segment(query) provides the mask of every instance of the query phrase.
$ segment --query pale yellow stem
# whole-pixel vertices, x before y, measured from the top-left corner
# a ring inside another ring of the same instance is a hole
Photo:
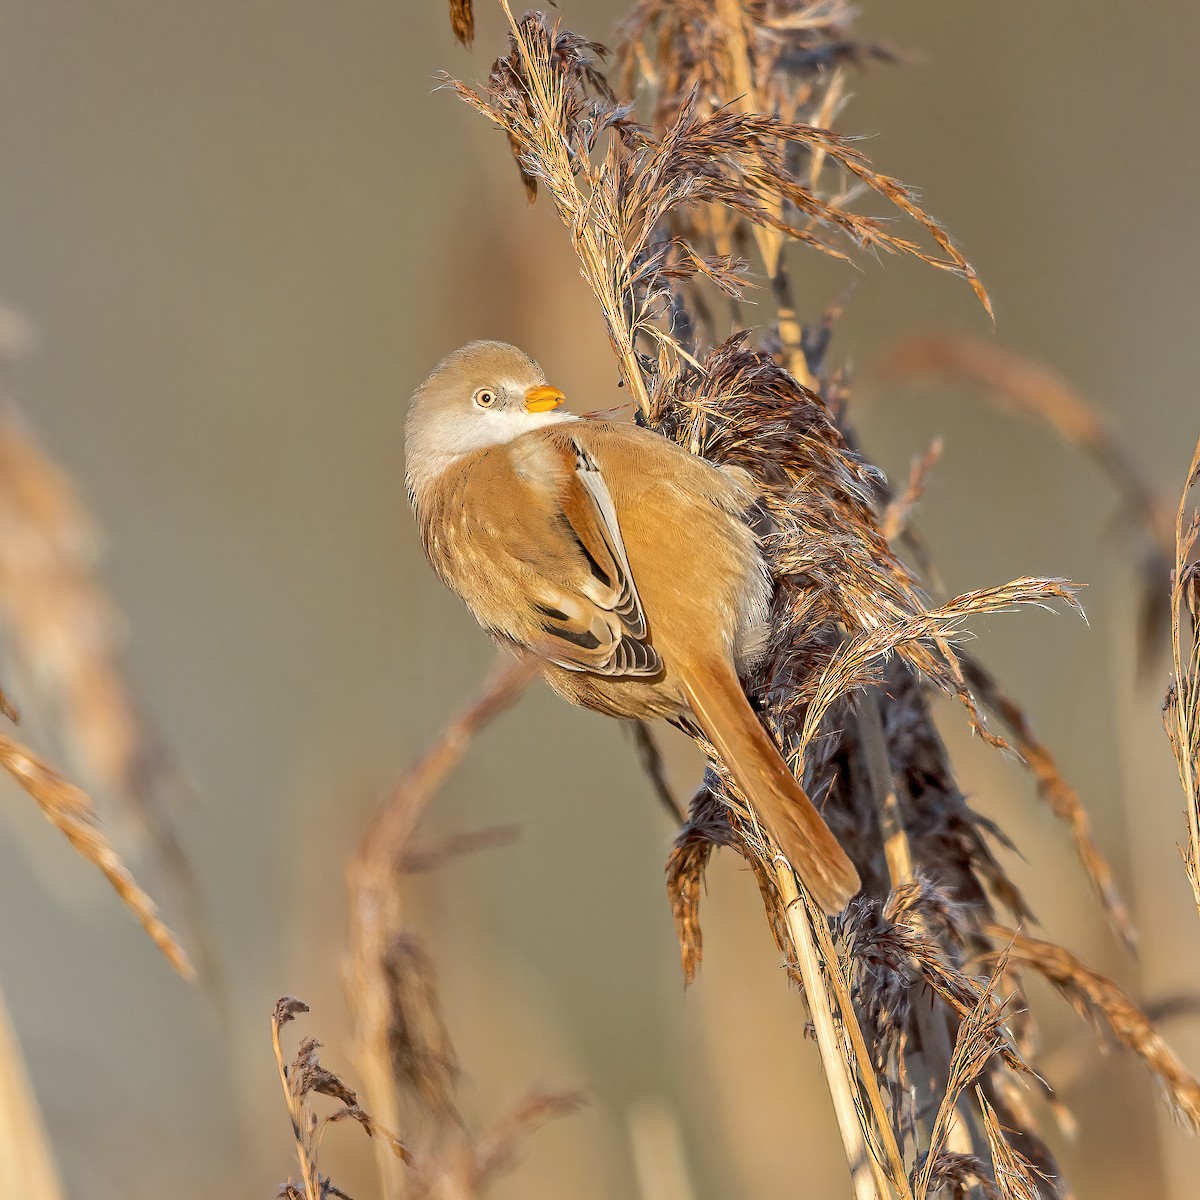
[[[799,893],[796,875],[785,859],[775,861],[775,882],[785,909],[789,932],[794,946],[830,1094],[851,1176],[855,1200],[887,1200],[890,1194],[882,1171],[869,1149],[856,1104],[854,1079],[843,1055],[833,1013],[832,1001],[826,987],[807,906]]]

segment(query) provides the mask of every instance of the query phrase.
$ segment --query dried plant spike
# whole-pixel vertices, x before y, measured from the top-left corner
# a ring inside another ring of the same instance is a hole
[[[1007,958],[1011,963],[1027,966],[1051,982],[1085,1019],[1108,1028],[1120,1043],[1140,1058],[1160,1085],[1175,1114],[1194,1132],[1200,1132],[1200,1082],[1186,1068],[1157,1031],[1148,1017],[1113,981],[1088,967],[1075,955],[1055,944],[1023,935],[1001,927],[995,927],[990,931],[996,939],[1008,938]]]
[[[913,462],[904,491],[889,502],[881,526],[882,533],[889,542],[894,542],[906,531],[909,517],[924,493],[929,477],[940,458],[944,448],[943,439],[939,436],[934,439],[922,457]]]
[[[901,384],[935,378],[972,383],[980,387],[1000,407],[1047,423],[1067,445],[1076,447],[1095,462],[1116,489],[1127,525],[1140,535],[1139,569],[1143,594],[1141,624],[1138,641],[1139,660],[1144,667],[1159,653],[1167,615],[1162,599],[1168,568],[1173,556],[1169,507],[1141,476],[1108,419],[1065,379],[1042,365],[983,339],[960,335],[938,334],[916,337],[900,344],[883,357],[873,370],[884,382]]]
[[[946,1141],[960,1096],[982,1075],[993,1056],[1000,1052],[1008,1039],[1003,1023],[1005,1004],[995,1001],[995,991],[1005,972],[1006,952],[1002,951],[991,978],[981,993],[979,1001],[962,1022],[956,1039],[944,1096],[935,1116],[928,1149],[920,1169],[914,1169],[913,1190],[915,1200],[926,1200],[930,1193],[934,1171]]]
[[[821,722],[836,700],[863,686],[879,681],[882,664],[891,654],[908,652],[915,642],[943,640],[953,634],[969,616],[1013,610],[1023,604],[1046,608],[1050,599],[1058,599],[1079,611],[1075,592],[1080,586],[1062,578],[1023,577],[1007,583],[965,593],[940,606],[864,631],[836,652],[822,672],[808,710],[800,740],[801,751],[812,743]],[[958,660],[952,659],[932,676],[935,683],[961,694],[961,688],[954,686]]]
[[[195,979],[195,969],[175,935],[158,916],[154,903],[136,882],[110,843],[98,829],[91,801],[83,791],[67,781],[49,765],[20,743],[0,733],[0,764],[39,805],[48,821],[61,831],[77,852],[100,870],[155,944],[181,976],[190,981]]]
[[[575,1112],[587,1102],[582,1092],[564,1092],[536,1089],[523,1098],[485,1133],[475,1140],[471,1181],[479,1195],[496,1178],[511,1169],[525,1140],[546,1122]]]
[[[0,378],[0,653],[9,667],[8,682],[26,710],[53,740],[51,754],[91,797],[102,815],[119,807],[156,864],[161,887],[179,916],[208,986],[219,992],[219,972],[197,880],[182,847],[173,818],[174,802],[191,793],[155,725],[143,711],[122,667],[126,625],[96,572],[100,535],[69,477],[39,444]]]
[[[976,1085],[976,1099],[980,1109],[991,1155],[996,1186],[1003,1200],[1041,1200],[1042,1194],[1041,1182],[1051,1182],[1026,1158],[1011,1146],[995,1111],[984,1094],[982,1088]]]
[[[1163,706],[1164,724],[1177,762],[1180,782],[1185,796],[1188,826],[1188,843],[1183,852],[1185,867],[1197,909],[1200,913],[1200,570],[1194,557],[1200,535],[1200,508],[1187,520],[1187,497],[1200,481],[1200,445],[1198,441],[1189,465],[1187,478],[1176,513],[1174,564],[1171,591],[1171,638],[1174,679]]]
[[[322,1138],[328,1126],[348,1120],[356,1122],[377,1143],[385,1145],[401,1162],[412,1165],[412,1157],[403,1142],[393,1133],[379,1124],[359,1104],[354,1092],[339,1075],[323,1067],[317,1054],[321,1044],[312,1037],[301,1039],[293,1061],[286,1062],[282,1044],[282,1027],[310,1010],[308,1004],[287,995],[277,1001],[272,1014],[272,1045],[281,1086],[291,1122],[301,1182],[286,1181],[277,1193],[292,1200],[328,1200],[332,1197],[350,1198],[319,1171],[318,1160]],[[312,1108],[312,1098],[318,1094],[338,1101],[339,1106],[322,1117]]]
[[[648,723],[643,721],[630,722],[632,736],[639,761],[657,797],[668,814],[682,825],[686,819],[686,814],[671,788],[666,776],[665,764],[653,732]]]
[[[410,1194],[479,1196],[493,1178],[511,1166],[527,1135],[547,1120],[575,1110],[583,1100],[578,1092],[534,1090],[489,1130],[475,1136],[457,1106],[459,1071],[456,1053],[441,1011],[432,960],[405,922],[400,873],[430,867],[452,852],[498,842],[497,832],[454,838],[432,851],[414,851],[410,841],[423,811],[484,727],[518,701],[533,678],[532,665],[502,653],[476,694],[450,721],[418,761],[387,791],[346,872],[351,911],[351,956],[346,975],[360,1069],[372,1111],[381,1117],[379,1128],[401,1126],[402,1111],[412,1111],[433,1130],[428,1140],[442,1148],[440,1157],[421,1152],[422,1134],[413,1132],[413,1148],[399,1161],[393,1145],[376,1137],[376,1157],[386,1198]]]
[[[1051,752],[1036,734],[1025,712],[978,660],[964,653],[960,658],[966,678],[982,706],[998,717],[1007,729],[1012,743],[1036,781],[1038,793],[1058,818],[1068,824],[1078,857],[1102,902],[1111,924],[1131,952],[1136,952],[1138,939],[1135,925],[1117,888],[1112,869],[1096,842],[1090,818],[1078,794],[1063,777]]]
[[[658,136],[632,120],[632,104],[619,104],[596,62],[605,49],[530,12],[517,21],[507,1],[500,0],[511,27],[512,53],[496,62],[484,93],[448,78],[460,97],[505,131],[527,186],[545,186],[572,238],[586,279],[599,302],[626,387],[644,416],[654,413],[639,346],[652,344],[667,364],[694,361],[669,321],[675,284],[703,275],[731,295],[738,294],[741,266],[729,252],[700,250],[678,229],[665,237],[667,218],[708,206],[725,210],[731,218],[844,258],[846,254],[815,228],[846,238],[855,247],[912,255],[968,279],[986,305],[987,299],[970,266],[902,183],[878,173],[847,140],[827,130],[725,105],[704,112],[695,91],[682,103],[675,121]],[[787,157],[792,150],[823,155],[927,229],[947,257],[939,259],[877,221],[827,201],[791,174]]]

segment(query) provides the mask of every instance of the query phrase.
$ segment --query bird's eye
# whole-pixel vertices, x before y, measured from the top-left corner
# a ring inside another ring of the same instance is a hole
[[[496,403],[497,397],[496,393],[492,390],[488,388],[480,388],[474,394],[474,400],[476,404],[482,408],[490,408]]]

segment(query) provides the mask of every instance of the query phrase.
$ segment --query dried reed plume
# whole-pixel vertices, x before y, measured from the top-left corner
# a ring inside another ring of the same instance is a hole
[[[98,533],[67,477],[38,445],[0,379],[0,649],[13,695],[19,696],[28,724],[50,737],[88,793],[66,781],[39,755],[0,732],[0,761],[84,857],[100,868],[176,968],[189,979],[196,973],[176,938],[157,917],[154,905],[134,880],[99,827],[99,813],[121,808],[165,872],[167,886],[177,895],[190,932],[207,966],[212,964],[195,881],[172,825],[166,802],[184,788],[158,735],[135,701],[119,661],[125,635],[123,621],[95,575]],[[0,372],[5,372],[28,336],[18,317],[0,308]],[[0,697],[0,712],[15,723],[17,706]]]
[[[1034,1067],[1034,1031],[1021,983],[1029,969],[1047,976],[1143,1058],[1186,1112],[1196,1086],[1129,1000],[1061,948],[1014,934],[996,913],[1024,922],[1029,910],[990,846],[1004,837],[968,807],[930,712],[936,693],[952,695],[991,745],[1012,748],[985,724],[984,709],[998,715],[1055,813],[1069,825],[1078,853],[1113,923],[1130,942],[1133,930],[1082,806],[1020,708],[980,662],[960,656],[952,643],[963,620],[974,614],[1075,599],[1065,580],[1022,578],[930,608],[896,545],[919,545],[909,517],[937,451],[920,463],[898,497],[857,449],[849,423],[846,379],[826,362],[835,314],[802,324],[793,288],[794,244],[842,257],[859,250],[904,253],[964,278],[987,307],[987,296],[967,261],[903,183],[876,170],[846,138],[829,130],[844,101],[845,67],[891,54],[854,38],[844,0],[638,0],[624,27],[617,87],[602,70],[605,48],[533,12],[518,18],[499,0],[510,26],[509,47],[480,90],[450,78],[448,85],[504,133],[529,196],[547,193],[563,222],[597,303],[638,421],[711,461],[746,473],[758,492],[760,528],[775,587],[770,652],[746,688],[754,705],[860,870],[864,895],[832,924],[817,911],[706,745],[710,764],[668,861],[668,887],[688,980],[702,960],[699,895],[713,847],[732,846],[754,870],[772,931],[794,980],[804,988],[857,1200],[921,1200],[944,1192],[1013,1198],[1065,1194],[1059,1171],[1040,1134],[1037,1098],[1054,1103]],[[389,945],[402,945],[392,878],[364,859],[355,867],[374,879],[357,906],[355,976],[363,990],[359,1041],[373,1067],[372,1096],[414,1086],[412,1056],[394,1057],[395,983],[387,978]],[[489,685],[413,775],[419,806],[491,707],[499,684]],[[1062,398],[1039,409],[1102,456],[1147,524],[1154,506],[1104,451],[1113,445]],[[751,259],[768,280],[777,320],[754,339],[739,326]],[[914,224],[911,238],[857,204],[880,201]],[[462,41],[472,29],[471,4],[456,0],[450,13]],[[658,753],[643,730],[637,744],[654,775]],[[360,923],[382,910],[387,936]],[[405,839],[414,819],[400,806],[395,820]]]
[[[1185,867],[1198,911],[1200,907],[1200,563],[1194,558],[1200,535],[1200,508],[1187,517],[1188,494],[1200,483],[1200,445],[1198,441],[1191,460],[1176,515],[1174,568],[1171,579],[1171,640],[1174,677],[1163,706],[1163,721],[1177,764],[1187,806],[1188,843],[1183,852]]]
[[[195,978],[194,968],[175,935],[159,917],[154,903],[137,883],[97,825],[96,813],[89,797],[27,748],[4,733],[0,733],[0,764],[37,803],[49,822],[61,831],[76,851],[100,870],[161,951],[184,978]]]
[[[1107,1028],[1116,1040],[1142,1060],[1159,1086],[1176,1116],[1194,1132],[1200,1131],[1200,1083],[1191,1075],[1154,1027],[1147,1014],[1111,980],[1084,965],[1076,956],[1059,946],[998,927],[991,932],[1004,942],[1007,960],[1024,964],[1050,982],[1073,1007],[1098,1030]]]
[[[181,854],[150,785],[152,773],[165,761],[155,738],[135,709],[117,662],[121,622],[92,574],[95,534],[65,475],[44,455],[24,426],[13,401],[0,389],[0,644],[7,669],[20,681],[27,708],[60,739],[78,774],[106,798],[127,800],[181,879],[190,880]],[[189,980],[196,975],[189,958],[103,832],[92,799],[28,747],[0,729],[0,764],[31,797],[82,857],[97,866],[177,971]],[[27,335],[16,315],[0,309],[0,370],[5,370]],[[0,691],[0,716],[15,724],[19,713],[9,697]]]
[[[1143,668],[1159,658],[1168,611],[1164,602],[1173,548],[1169,505],[1148,485],[1133,465],[1116,431],[1094,405],[1056,373],[1013,352],[974,337],[940,334],[916,337],[890,350],[873,368],[871,374],[890,387],[939,379],[977,386],[1002,409],[1046,423],[1067,445],[1078,449],[1095,462],[1117,492],[1120,503],[1119,513],[1128,537],[1132,538],[1141,576],[1142,616],[1139,632],[1139,655]]]

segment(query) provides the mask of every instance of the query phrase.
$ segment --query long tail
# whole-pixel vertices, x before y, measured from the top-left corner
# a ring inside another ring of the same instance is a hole
[[[685,674],[684,685],[695,718],[717,750],[723,762],[817,903],[831,916],[841,911],[862,886],[855,868],[753,712],[730,663],[701,664]]]

